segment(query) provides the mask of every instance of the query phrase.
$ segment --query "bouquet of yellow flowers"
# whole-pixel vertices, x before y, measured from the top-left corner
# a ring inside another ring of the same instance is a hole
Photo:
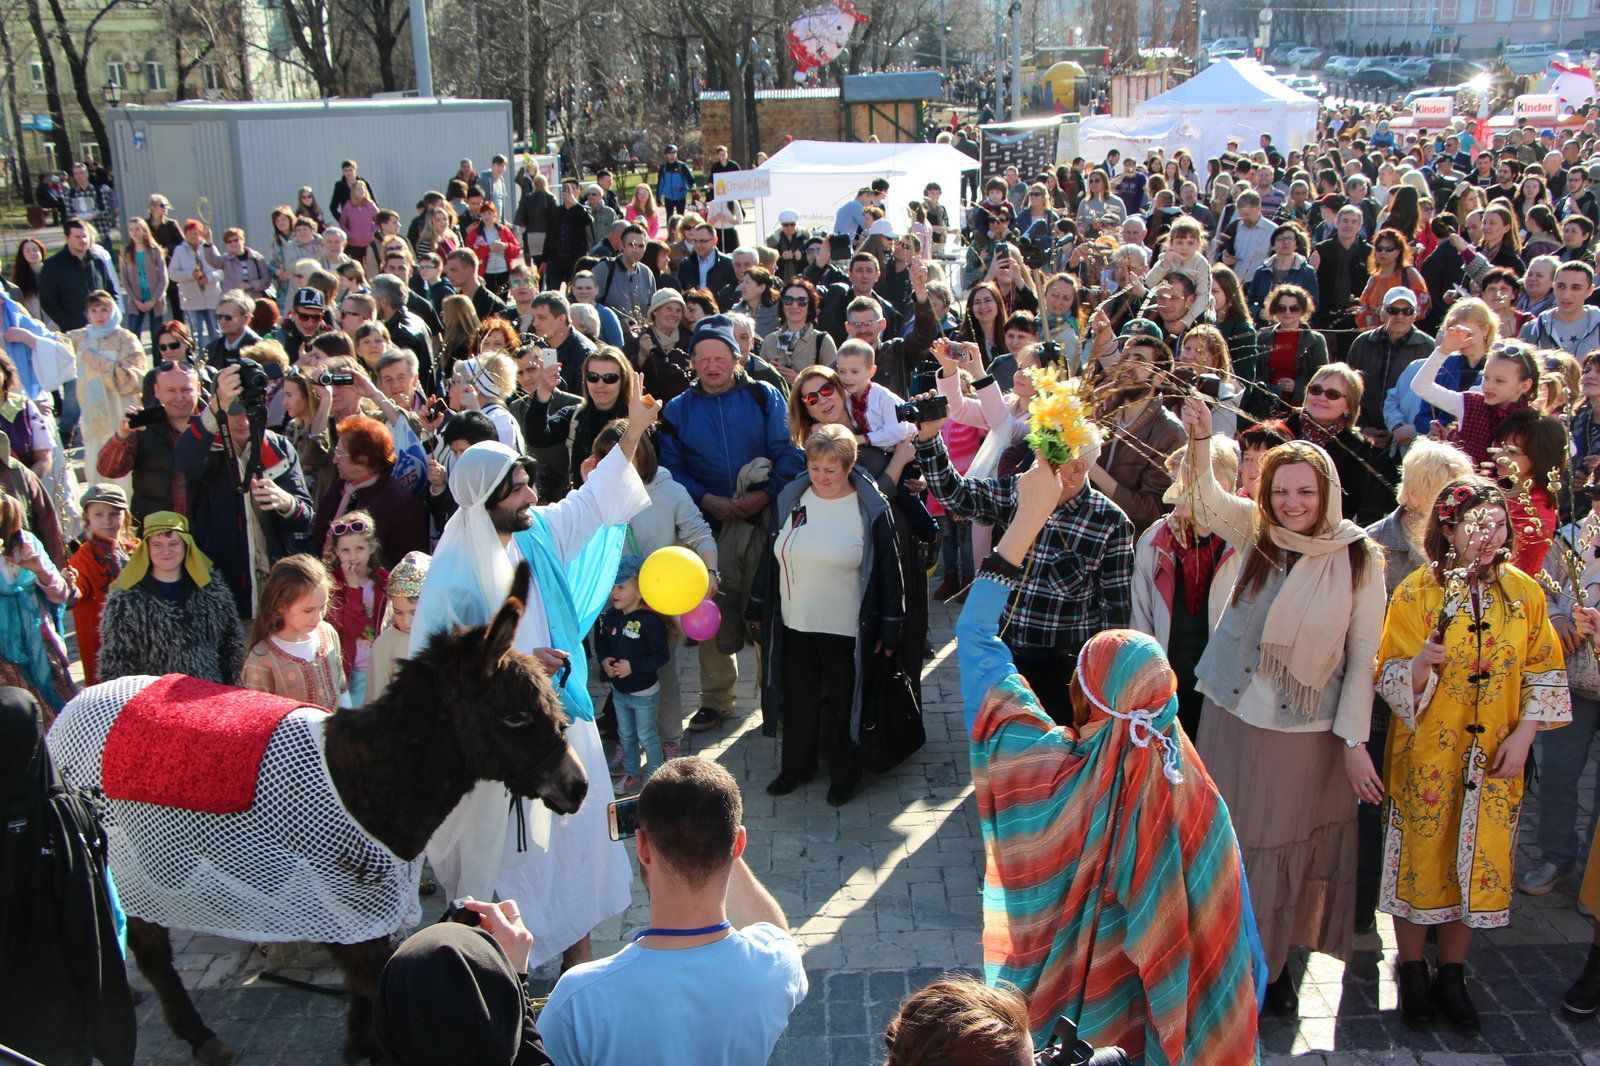
[[[1059,467],[1075,459],[1083,447],[1098,442],[1098,433],[1092,422],[1093,400],[1082,378],[1064,377],[1054,366],[1028,370],[1036,394],[1029,404],[1030,431],[1026,439],[1029,447],[1043,454],[1053,467]]]

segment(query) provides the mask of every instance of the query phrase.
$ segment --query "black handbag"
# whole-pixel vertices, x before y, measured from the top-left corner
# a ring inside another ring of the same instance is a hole
[[[871,655],[867,681],[863,687],[857,758],[863,769],[880,774],[892,770],[924,745],[926,736],[919,706],[910,681],[894,660]]]

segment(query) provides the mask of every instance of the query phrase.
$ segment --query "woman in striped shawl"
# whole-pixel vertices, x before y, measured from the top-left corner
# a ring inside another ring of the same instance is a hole
[[[957,629],[964,707],[986,853],[984,924],[985,979],[1013,983],[1027,995],[1034,1039],[1043,1040],[1061,1013],[1077,1020],[1081,1037],[1096,1046],[1119,1045],[1135,1060],[1151,1064],[1240,1064],[1256,1059],[1258,992],[1266,979],[1235,836],[1226,808],[1177,719],[1176,679],[1154,638],[1125,629],[1102,632],[1085,645],[1070,689],[1076,726],[1055,726],[1013,663],[996,630],[1005,601],[1027,568],[1029,547],[1066,492],[1063,476],[1041,457],[1019,480],[1017,516],[973,584]]]

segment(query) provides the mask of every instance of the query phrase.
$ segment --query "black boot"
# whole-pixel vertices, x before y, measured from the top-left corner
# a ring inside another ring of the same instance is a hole
[[[1600,946],[1590,946],[1585,968],[1563,997],[1562,1006],[1565,1014],[1572,1019],[1585,1019],[1593,1016],[1600,1007]]]
[[[1276,1015],[1288,1017],[1298,1016],[1298,994],[1296,984],[1286,963],[1279,975],[1267,988],[1265,998],[1265,1006],[1267,1010]]]
[[[1426,961],[1400,962],[1397,973],[1400,1011],[1403,1023],[1411,1027],[1420,1029],[1432,1027],[1435,1019],[1435,1011],[1431,995],[1429,966]]]
[[[1433,987],[1435,1002],[1447,1021],[1459,1031],[1477,1031],[1479,1027],[1478,1013],[1468,994],[1465,982],[1464,964],[1441,964],[1438,968]]]

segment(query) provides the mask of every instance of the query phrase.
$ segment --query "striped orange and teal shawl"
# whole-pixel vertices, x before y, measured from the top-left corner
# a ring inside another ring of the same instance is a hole
[[[1119,1045],[1138,1061],[1166,1066],[1256,1062],[1258,995],[1265,973],[1234,832],[1225,805],[1176,719],[1175,697],[1154,716],[1153,726],[1176,745],[1180,784],[1164,774],[1162,742],[1135,745],[1129,723],[1096,711],[1079,740],[1049,720],[995,633],[1007,589],[982,579],[972,589],[958,631],[974,781],[985,843],[984,948],[986,981],[1010,981],[1028,996],[1035,1040],[1044,1039],[1058,1014],[1077,1020],[1081,1037],[1096,1046]],[[1086,677],[1092,650],[1100,642],[1099,698],[1114,708],[1163,705],[1120,701],[1117,694],[1148,685],[1157,667],[1170,679],[1171,671],[1153,638],[1115,630],[1087,646],[1079,667]]]

